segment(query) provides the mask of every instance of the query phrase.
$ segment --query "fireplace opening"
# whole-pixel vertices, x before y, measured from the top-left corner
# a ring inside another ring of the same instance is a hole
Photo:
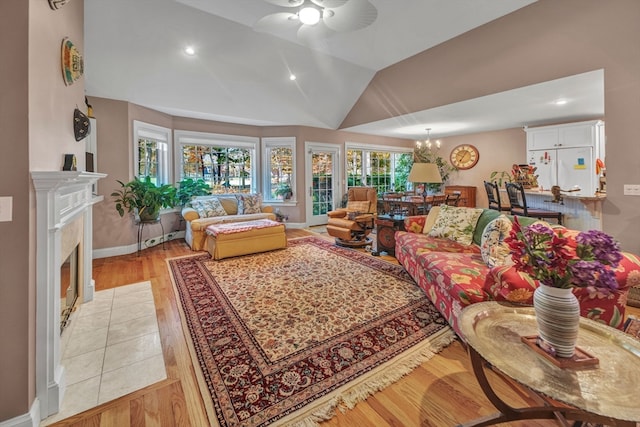
[[[67,258],[62,264],[60,270],[61,278],[60,282],[61,298],[61,308],[60,335],[70,323],[70,316],[73,311],[78,298],[79,272],[78,270],[79,266],[78,258],[79,252],[79,245],[76,245]]]

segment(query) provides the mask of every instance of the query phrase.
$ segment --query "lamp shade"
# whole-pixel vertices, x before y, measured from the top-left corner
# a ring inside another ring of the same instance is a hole
[[[443,183],[440,173],[439,169],[437,165],[433,163],[414,163],[408,176],[407,180],[411,182],[424,183]]]

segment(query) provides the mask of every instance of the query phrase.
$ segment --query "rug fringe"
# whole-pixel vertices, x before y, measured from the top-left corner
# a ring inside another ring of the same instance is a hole
[[[398,381],[423,363],[429,360],[447,346],[457,339],[456,335],[450,328],[445,328],[436,339],[429,339],[429,344],[417,350],[409,356],[401,357],[401,360],[392,360],[377,369],[378,373],[374,373],[361,383],[340,393],[323,404],[301,419],[289,421],[282,424],[291,427],[318,427],[321,422],[326,421],[334,417],[337,409],[343,413],[355,407],[357,403],[364,401],[370,396]]]

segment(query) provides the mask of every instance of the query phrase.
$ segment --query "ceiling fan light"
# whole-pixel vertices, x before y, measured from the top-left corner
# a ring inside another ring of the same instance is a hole
[[[314,25],[318,23],[320,19],[321,15],[320,10],[314,7],[310,6],[306,6],[299,10],[298,15],[301,22],[306,25]]]

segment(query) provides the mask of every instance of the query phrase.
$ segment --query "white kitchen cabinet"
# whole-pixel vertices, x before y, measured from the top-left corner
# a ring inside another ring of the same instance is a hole
[[[538,177],[538,185],[548,191],[552,186],[557,185],[564,191],[581,189],[572,194],[579,196],[592,196],[599,188],[599,181],[600,175],[596,170],[596,162],[598,158],[604,160],[604,123],[600,120],[524,129],[527,134],[527,163],[536,168],[535,173]]]

